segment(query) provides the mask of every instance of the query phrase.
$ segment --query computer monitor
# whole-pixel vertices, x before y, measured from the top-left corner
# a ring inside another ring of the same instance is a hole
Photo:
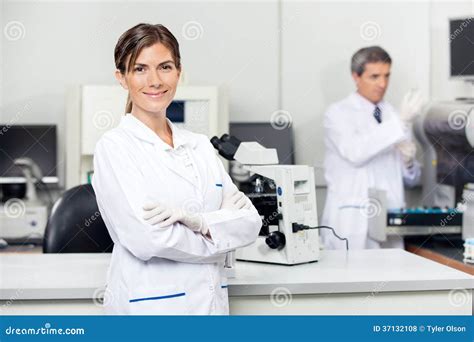
[[[279,162],[281,164],[294,164],[295,160],[294,155],[294,149],[293,132],[291,126],[283,129],[273,127],[271,123],[263,122],[243,122],[235,123],[230,123],[229,131],[230,135],[234,136],[243,142],[254,141],[258,142],[265,147],[270,148],[275,148],[277,151]]]
[[[172,122],[176,124],[179,123],[185,123],[185,101],[172,101],[170,105],[168,107],[166,111],[166,115],[168,119]]]
[[[450,34],[449,38],[450,44],[450,75],[454,78],[461,78],[470,80],[474,80],[474,17],[467,17],[469,18],[453,19],[450,20]]]
[[[13,164],[14,160],[18,158],[30,158],[38,165],[42,172],[43,176],[43,182],[48,183],[58,183],[57,170],[57,134],[55,125],[0,125],[0,184],[13,183],[23,183],[25,180],[20,169]]]

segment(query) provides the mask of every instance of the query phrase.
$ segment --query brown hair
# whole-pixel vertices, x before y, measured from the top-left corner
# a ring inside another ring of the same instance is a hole
[[[129,72],[143,48],[149,47],[157,43],[161,43],[169,49],[173,58],[176,67],[179,71],[181,68],[181,59],[179,49],[179,43],[173,34],[164,26],[160,24],[151,25],[151,24],[141,23],[129,29],[120,36],[114,50],[114,56],[116,68],[124,75]],[[130,96],[127,97],[126,113],[130,113],[132,109],[132,104]]]

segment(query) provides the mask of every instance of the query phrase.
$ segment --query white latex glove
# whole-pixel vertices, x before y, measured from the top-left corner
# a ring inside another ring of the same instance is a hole
[[[226,197],[224,197],[221,205],[221,209],[228,209],[235,210],[244,209],[248,209],[252,208],[252,204],[250,200],[244,193],[237,190],[237,191],[231,194]]]
[[[408,168],[411,168],[413,165],[416,153],[416,144],[411,140],[406,140],[401,142],[396,145],[398,150],[401,154],[404,165]]]
[[[175,208],[169,207],[161,203],[148,203],[143,206],[144,212],[143,219],[148,223],[152,225],[157,225],[160,227],[164,227],[175,223],[180,222],[193,231],[206,235],[208,232],[208,226],[200,213],[190,213],[180,208]]]
[[[404,123],[408,124],[413,122],[416,117],[420,114],[420,111],[424,101],[419,90],[411,90],[405,95],[401,104],[400,109],[400,118]]]

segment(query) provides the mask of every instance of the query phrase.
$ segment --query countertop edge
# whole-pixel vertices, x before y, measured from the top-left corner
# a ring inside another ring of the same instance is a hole
[[[375,295],[378,293],[395,292],[449,291],[462,290],[470,290],[474,289],[474,279],[447,279],[443,280],[436,280],[429,283],[425,280],[407,281],[369,281],[365,283],[355,282],[338,283],[278,284],[228,284],[229,297],[246,296],[263,296],[283,294],[302,295],[315,295],[369,293]],[[56,288],[16,289],[2,289],[0,292],[0,300],[5,302],[20,300],[67,300],[80,299],[84,300],[102,298],[104,291],[104,287],[100,287],[94,288],[74,288],[60,289]]]

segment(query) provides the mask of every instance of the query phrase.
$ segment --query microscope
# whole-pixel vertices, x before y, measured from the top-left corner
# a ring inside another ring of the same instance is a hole
[[[221,138],[213,137],[211,143],[221,156],[228,160],[235,160],[252,175],[250,181],[251,187],[243,191],[252,202],[262,218],[263,224],[256,242],[249,246],[236,250],[236,259],[240,260],[288,265],[293,265],[316,261],[319,259],[319,235],[317,229],[309,229],[318,226],[314,174],[314,168],[304,165],[279,165],[276,149],[268,149],[256,142],[242,142],[235,137],[224,134]]]

